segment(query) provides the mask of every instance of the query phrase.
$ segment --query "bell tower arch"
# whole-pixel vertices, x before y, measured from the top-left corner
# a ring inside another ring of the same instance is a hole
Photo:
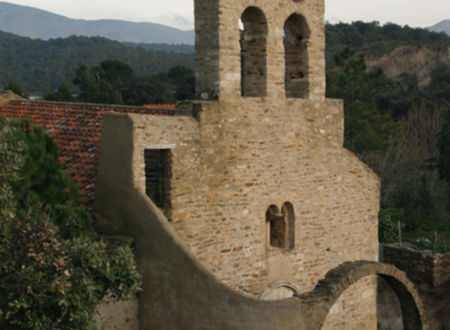
[[[325,66],[324,53],[325,49],[324,24],[324,0],[195,0],[195,7],[197,98],[203,100],[216,100],[225,97],[243,98],[256,97],[284,99],[289,98],[301,98],[315,100],[325,99]]]

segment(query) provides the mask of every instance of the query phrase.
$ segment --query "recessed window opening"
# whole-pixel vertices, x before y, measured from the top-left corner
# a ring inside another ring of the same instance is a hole
[[[309,94],[308,60],[308,44],[310,33],[306,20],[302,15],[294,14],[289,17],[285,23],[283,36],[285,51],[285,81],[286,97],[291,98],[307,98]]]
[[[266,61],[266,49],[268,28],[266,19],[264,13],[259,9],[255,7],[248,7],[243,13],[239,22],[241,54],[241,95],[251,97],[266,96],[267,92],[266,82],[267,76]]]
[[[162,209],[166,216],[170,219],[170,199],[171,165],[171,154],[170,149],[144,149],[145,169],[145,173],[146,193],[151,199],[155,205]]]
[[[295,218],[293,205],[289,202],[285,202],[282,207],[282,211],[280,212],[284,215],[287,226],[287,243],[286,248],[290,250],[294,249],[295,243]]]
[[[293,205],[289,202],[285,202],[280,210],[276,205],[270,205],[266,212],[266,243],[268,248],[277,248],[290,250],[294,248],[295,240],[295,219]]]

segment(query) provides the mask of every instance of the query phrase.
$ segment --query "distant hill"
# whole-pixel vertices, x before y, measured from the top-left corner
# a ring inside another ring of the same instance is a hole
[[[155,43],[141,43],[123,42],[123,44],[129,46],[137,48],[142,48],[151,50],[168,52],[183,53],[189,54],[195,52],[195,47],[194,45],[182,44],[177,44]]]
[[[448,20],[444,20],[432,26],[427,28],[428,30],[436,32],[444,32],[448,35],[450,36],[450,19],[446,19]]]
[[[391,52],[381,56],[366,56],[366,62],[369,67],[380,67],[388,77],[396,80],[401,79],[405,73],[416,75],[420,86],[425,86],[429,84],[431,79],[430,74],[438,63],[444,63],[450,65],[449,49],[443,49],[439,50],[416,46],[399,46]]]
[[[21,37],[8,33],[0,32],[0,89],[10,76],[17,80],[28,93],[38,92],[46,93],[59,83],[64,81],[70,83],[74,77],[76,68],[83,63],[89,66],[96,65],[107,59],[117,59],[132,67],[136,75],[149,75],[167,71],[176,64],[193,68],[194,58],[194,47],[190,45],[181,45],[130,43],[125,44],[99,37],[71,37],[46,41]],[[450,37],[443,33],[432,32],[424,29],[404,27],[393,24],[388,24],[381,26],[377,23],[355,22],[351,24],[326,24],[326,49],[327,69],[333,69],[333,56],[347,47],[353,48],[356,52],[366,54],[369,67],[380,66],[390,78],[396,78],[405,73],[417,76],[421,85],[429,82],[429,74],[440,61],[449,64]]]
[[[82,20],[69,18],[46,11],[30,7],[17,5],[4,2],[0,2],[0,31],[9,32],[18,35],[32,38],[46,40],[54,38],[64,38],[72,35],[83,36],[101,36],[112,40],[139,43],[156,43],[179,44],[194,44],[194,30],[185,31],[159,24],[151,23],[139,23],[117,20]]]
[[[29,93],[35,92],[44,93],[51,91],[57,84],[63,82],[71,83],[75,75],[76,70],[82,63],[91,66],[96,65],[108,59],[117,59],[129,65],[136,75],[149,75],[162,72],[166,72],[171,68],[177,65],[193,67],[193,54],[158,51],[137,47],[127,46],[121,43],[100,37],[77,37],[73,36],[66,38],[52,39],[48,41],[38,40],[18,36],[0,31],[0,89],[9,78],[13,78]]]
[[[333,56],[341,51],[347,46],[359,53],[366,55],[366,60],[369,67],[381,67],[389,78],[397,79],[405,73],[418,76],[420,86],[428,83],[430,78],[429,73],[441,62],[450,65],[449,51],[450,47],[450,37],[443,33],[439,33],[420,28],[412,28],[408,26],[401,26],[390,23],[381,26],[378,22],[366,23],[358,21],[351,24],[341,23],[333,25],[326,24],[326,59],[328,68],[334,68]]]

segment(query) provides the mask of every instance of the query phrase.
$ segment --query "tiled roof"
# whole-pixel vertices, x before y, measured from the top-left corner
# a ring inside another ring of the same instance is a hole
[[[145,104],[144,107],[149,108],[168,109],[174,109],[176,108],[175,104]]]
[[[130,113],[164,115],[174,115],[174,109],[160,106],[147,107],[120,106],[96,104],[31,101],[18,101],[14,100],[0,107],[0,114],[8,118],[29,118],[32,123],[41,127],[52,135],[59,148],[59,159],[73,180],[80,187],[80,203],[89,209],[92,209],[94,198],[96,177],[103,120],[103,115],[107,112]]]

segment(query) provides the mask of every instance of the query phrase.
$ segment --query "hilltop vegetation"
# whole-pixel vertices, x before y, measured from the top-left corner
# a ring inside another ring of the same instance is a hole
[[[352,48],[355,52],[373,56],[379,56],[390,53],[398,47],[402,46],[425,47],[434,50],[446,50],[450,45],[450,37],[444,33],[434,32],[419,28],[412,28],[408,26],[400,26],[392,23],[388,23],[381,26],[378,22],[366,23],[358,21],[351,24],[341,23],[333,25],[328,23],[326,26],[326,57],[328,67],[333,66],[333,56],[347,47]]]
[[[63,82],[71,83],[74,78],[76,70],[82,63],[92,67],[108,59],[116,59],[132,67],[136,76],[144,76],[167,71],[178,64],[188,67],[193,67],[193,54],[157,51],[135,47],[126,46],[120,43],[100,37],[70,37],[62,39],[54,39],[49,41],[35,40],[29,38],[19,37],[9,33],[0,32],[0,85],[4,84],[10,78],[14,78],[23,88],[28,93],[32,92],[45,93],[50,91],[56,86]]]
[[[118,60],[130,66],[136,76],[147,76],[168,71],[172,67],[179,65],[192,68],[194,63],[193,46],[187,45],[180,45],[133,43],[127,43],[123,44],[100,37],[80,37],[72,36],[67,38],[44,41],[21,37],[8,33],[0,32],[0,85],[4,85],[10,77],[15,79],[27,93],[35,93],[44,94],[56,88],[60,83],[65,82],[73,88],[72,81],[75,76],[76,69],[82,64],[93,66],[109,59]],[[390,55],[394,50],[402,46],[426,48],[430,52],[446,52],[450,46],[450,37],[442,33],[431,32],[423,29],[404,27],[393,24],[389,24],[382,26],[375,22],[371,23],[355,22],[351,24],[326,24],[326,55],[327,65],[329,69],[334,67],[333,56],[347,47],[351,47],[356,53],[362,53],[371,57],[371,61],[376,65],[381,65],[375,59],[386,54]],[[432,68],[426,67],[427,75]],[[440,56],[443,58],[448,60],[448,56]],[[411,60],[410,55],[405,56]],[[411,69],[406,66],[406,70]]]

